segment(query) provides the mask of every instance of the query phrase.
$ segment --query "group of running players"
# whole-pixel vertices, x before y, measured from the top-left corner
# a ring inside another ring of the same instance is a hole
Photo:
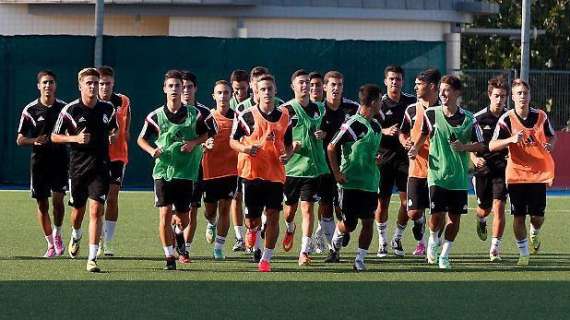
[[[477,233],[481,240],[487,240],[487,216],[493,213],[492,239],[489,254],[491,262],[501,261],[501,242],[505,225],[505,200],[509,194],[520,266],[529,265],[529,248],[536,253],[540,247],[539,232],[544,220],[546,189],[555,176],[552,152],[556,138],[545,112],[530,107],[530,87],[518,78],[510,86],[500,77],[488,80],[489,105],[474,115],[458,105],[463,83],[455,75],[442,75],[437,69],[425,69],[415,77],[416,97],[403,93],[404,70],[391,64],[384,71],[385,95],[375,83],[360,86],[357,103],[343,97],[344,77],[339,71],[329,71],[324,75],[299,69],[291,75],[292,100],[285,102],[276,96],[276,81],[267,68],[257,66],[250,71],[234,70],[228,80],[218,80],[213,87],[214,107],[209,108],[196,101],[197,77],[189,71],[170,70],[164,76],[163,90],[166,102],[147,115],[136,143],[154,159],[153,173],[155,206],[159,209],[159,235],[166,261],[165,270],[176,270],[176,261],[188,264],[197,223],[197,210],[205,202],[206,240],[214,244],[212,253],[214,260],[225,260],[224,247],[232,218],[236,240],[232,251],[249,251],[260,272],[271,272],[271,260],[278,241],[281,209],[285,225],[281,243],[285,253],[293,249],[296,229],[295,215],[300,206],[302,221],[298,265],[307,267],[317,253],[327,253],[326,263],[339,263],[341,249],[346,246],[360,219],[361,227],[353,270],[366,271],[365,260],[376,226],[379,240],[378,257],[387,257],[390,248],[396,257],[406,254],[401,242],[409,219],[417,245],[412,253],[443,269],[451,268],[449,256],[463,214],[467,213],[469,177],[472,173],[477,199]],[[98,255],[114,256],[113,241],[118,214],[118,196],[128,159],[127,148],[131,118],[129,97],[114,92],[115,77],[112,67],[82,69],[78,75],[80,98],[68,104],[56,98],[56,74],[46,69],[36,75],[40,97],[23,108],[16,143],[32,146],[31,169],[31,192],[37,203],[37,217],[47,242],[46,259],[64,254],[62,235],[65,191],[70,194],[72,232],[67,251],[72,258],[79,256],[83,216],[89,203],[89,251],[86,271],[99,272]],[[398,189],[400,203],[391,241],[387,236],[388,210],[393,189]],[[510,90],[515,107],[509,111],[505,106]],[[49,196],[53,207],[53,228],[49,213]],[[530,237],[526,230],[526,215],[530,215]],[[313,206],[318,203],[317,218]]]

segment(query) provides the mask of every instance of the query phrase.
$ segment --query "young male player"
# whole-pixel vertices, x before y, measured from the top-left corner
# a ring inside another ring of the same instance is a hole
[[[424,144],[417,146],[417,153],[414,157],[410,158],[409,164],[407,188],[407,218],[412,219],[414,224],[412,229],[414,236],[418,243],[413,253],[416,256],[425,256],[425,243],[424,239],[425,221],[425,209],[429,207],[429,191],[427,179],[428,169],[429,139],[425,139]],[[417,75],[415,82],[415,89],[418,101],[406,108],[404,118],[400,130],[399,138],[402,145],[408,152],[415,147],[415,142],[420,139],[424,122],[425,109],[435,106],[438,102],[438,87],[441,77],[441,73],[436,69],[426,69]],[[412,153],[416,153],[415,149]]]
[[[427,256],[428,263],[432,264],[436,263],[437,250],[439,246],[439,239],[438,232],[446,218],[446,213],[449,220],[445,228],[444,240],[439,258],[439,269],[450,269],[449,254],[459,229],[461,215],[467,213],[469,152],[479,152],[484,149],[481,131],[472,114],[457,105],[462,89],[462,83],[458,78],[452,75],[446,75],[440,80],[439,95],[442,105],[427,109],[425,113],[422,135],[416,143],[411,156],[417,156],[417,152],[429,134],[430,143],[428,161],[428,184],[430,192],[430,199],[431,215],[429,221],[430,236],[428,241]]]
[[[376,224],[379,237],[379,247],[377,255],[381,257],[387,256],[387,229],[388,211],[392,192],[395,186],[399,193],[400,203],[396,225],[391,245],[393,251],[396,256],[404,256],[404,251],[401,240],[407,224],[407,212],[406,208],[407,196],[406,192],[409,162],[407,152],[400,143],[398,137],[398,131],[403,121],[406,108],[416,102],[416,98],[402,92],[404,71],[400,66],[390,65],[384,69],[384,83],[388,92],[382,97],[381,106],[381,112],[377,117],[384,129],[381,145],[381,158],[380,169],[381,175],[378,196],[378,204],[375,216]]]
[[[379,111],[381,93],[379,86],[367,84],[360,87],[359,92],[360,107],[358,113],[347,120],[328,146],[327,151],[330,165],[336,180],[339,184],[339,200],[343,219],[337,223],[332,242],[332,248],[327,259],[331,262],[339,262],[339,254],[341,247],[347,245],[350,232],[354,231],[360,218],[362,224],[362,228],[359,238],[357,253],[353,267],[358,272],[366,270],[364,261],[373,236],[373,218],[377,203],[377,192],[380,176],[376,161],[382,136],[382,129],[380,124],[374,117]],[[342,160],[339,167],[337,159],[340,152]]]
[[[321,128],[326,134],[323,140],[323,145],[325,149],[332,140],[332,137],[340,130],[341,126],[347,119],[356,114],[359,105],[353,101],[343,98],[344,80],[343,74],[337,71],[328,71],[324,77],[324,88],[326,93],[325,100],[325,114],[322,121]],[[333,174],[326,174],[322,176],[319,194],[319,216],[321,217],[320,224],[325,236],[326,241],[331,242],[335,227],[335,223],[333,214],[336,210],[338,206],[338,198],[337,183]],[[340,153],[337,153],[337,163],[340,162]],[[322,245],[323,241],[316,240],[317,245]],[[319,247],[322,252],[327,249],[323,247]],[[327,160],[330,169],[330,162],[327,156]]]
[[[513,225],[516,241],[520,254],[517,264],[526,267],[529,263],[529,251],[526,227],[526,215],[530,215],[530,243],[535,254],[539,251],[541,244],[539,232],[544,222],[544,214],[546,206],[546,187],[552,184],[554,177],[554,161],[551,154],[556,141],[556,137],[545,112],[530,107],[530,88],[527,82],[520,79],[514,79],[511,89],[515,107],[501,116],[489,147],[491,152],[508,149],[509,154],[507,161],[505,177],[511,203],[511,212],[514,217]]]
[[[257,66],[251,69],[249,78],[250,84],[249,84],[252,91],[252,95],[237,105],[235,110],[239,113],[241,113],[254,105],[258,104],[259,99],[257,91],[257,85],[259,78],[267,74],[269,74],[269,70],[265,67],[261,66]],[[275,95],[274,100],[274,105],[278,106],[284,103],[284,101]]]
[[[207,127],[209,136],[215,133],[215,123],[209,109],[202,104],[196,101],[196,93],[198,89],[198,81],[196,75],[188,71],[182,71],[182,90],[181,99],[183,105],[193,108],[197,111],[197,121],[203,122]],[[203,192],[202,175],[202,168],[200,163],[198,180],[194,181],[188,227],[184,229],[183,241],[180,237],[177,241],[182,241],[186,244],[186,251],[190,252],[197,225],[197,214],[198,210],[201,206]],[[215,238],[215,229],[216,231],[215,221],[208,221],[206,232],[206,238],[209,243],[213,243]],[[202,152],[203,148],[199,146],[196,152]]]
[[[507,100],[508,86],[504,79],[500,78],[494,78],[488,81],[488,95],[490,102],[489,106],[481,110],[475,114],[476,121],[482,129],[484,142],[487,147],[483,153],[471,154],[471,158],[476,168],[473,183],[477,198],[477,233],[480,239],[484,241],[487,237],[487,229],[486,218],[493,211],[493,217],[492,238],[489,255],[492,262],[496,262],[501,261],[500,252],[500,245],[505,226],[505,205],[507,192],[505,181],[506,156],[508,155],[508,150],[502,150],[498,152],[489,152],[488,146],[500,117],[506,112],[505,105]]]
[[[211,112],[218,128],[216,135],[212,139],[212,145],[204,149],[204,153],[202,161],[203,175],[204,200],[205,204],[205,216],[208,221],[215,221],[217,216],[217,227],[213,254],[214,260],[225,260],[223,248],[229,227],[229,221],[230,207],[237,185],[237,152],[230,148],[229,140],[235,116],[235,112],[230,107],[231,88],[228,82],[224,80],[220,80],[215,83],[212,95],[215,101],[216,106]]]
[[[310,85],[309,94],[311,102],[315,103],[319,102],[323,102],[324,98],[324,91],[323,78],[321,74],[317,72],[311,72],[310,74],[309,72]]]
[[[129,132],[131,119],[130,100],[127,96],[114,92],[115,80],[114,70],[110,67],[104,66],[97,69],[100,73],[99,90],[99,100],[111,103],[114,106],[118,127],[116,140],[109,146],[110,168],[110,182],[109,193],[107,198],[102,237],[99,249],[98,256],[102,253],[106,256],[114,256],[113,243],[116,225],[119,213],[118,202],[119,191],[122,184],[127,163],[128,163],[128,143],[130,136]]]
[[[294,218],[296,213],[299,201],[301,201],[302,225],[302,243],[298,262],[300,266],[310,265],[311,261],[309,256],[312,246],[312,237],[314,222],[314,204],[317,200],[317,194],[322,175],[330,172],[327,163],[322,143],[325,133],[320,129],[324,111],[323,103],[312,103],[309,98],[309,89],[310,83],[309,74],[301,69],[294,72],[291,77],[291,87],[294,93],[294,99],[287,102],[281,107],[287,108],[291,120],[289,130],[292,130],[294,152],[285,167],[286,171],[286,179],[284,187],[285,202],[284,215],[286,226],[286,231],[283,241],[283,247],[286,252],[290,251],[293,245],[295,226]]]
[[[194,184],[198,178],[200,164],[202,156],[200,145],[207,139],[208,129],[204,118],[199,118],[198,112],[196,108],[182,104],[181,98],[183,73],[176,70],[169,70],[164,77],[163,91],[166,96],[166,103],[152,112],[146,117],[145,122],[137,141],[138,145],[155,159],[153,171],[155,198],[155,205],[159,210],[160,217],[159,224],[159,234],[166,258],[165,270],[176,270],[176,261],[174,255],[174,237],[171,225],[173,213],[179,223],[174,230],[177,239],[176,246],[181,263],[189,263],[189,257],[184,242],[179,240],[188,224],[190,207],[190,202]],[[151,145],[152,140],[156,146]]]
[[[47,245],[47,250],[43,256],[49,258],[62,255],[64,251],[62,236],[62,227],[64,215],[64,207],[63,200],[67,184],[68,170],[68,153],[65,146],[52,143],[50,136],[60,112],[66,103],[56,98],[56,76],[51,70],[42,70],[36,75],[39,97],[27,105],[22,112],[18,128],[17,146],[31,146],[32,150],[30,162],[31,179],[30,183],[32,198],[36,199],[37,205],[36,217],[42,229]],[[49,213],[49,196],[52,196],[53,228]]]
[[[238,158],[238,173],[241,178],[244,202],[246,208],[247,246],[256,248],[255,252],[260,249],[258,230],[261,225],[261,218],[264,208],[267,219],[265,242],[265,248],[258,264],[259,271],[264,272],[272,271],[270,263],[278,236],[279,213],[283,196],[283,185],[285,181],[285,170],[284,165],[292,154],[292,137],[290,131],[288,131],[289,117],[287,109],[274,106],[276,89],[274,77],[270,75],[264,75],[258,79],[256,86],[259,99],[259,104],[245,110],[234,121],[230,146],[239,153]]]
[[[115,109],[110,103],[98,101],[99,72],[94,68],[84,68],[78,74],[79,89],[81,94],[80,98],[66,105],[61,111],[50,139],[55,143],[68,143],[71,149],[69,175],[69,189],[70,194],[69,203],[72,207],[71,213],[72,233],[68,248],[69,255],[73,258],[78,257],[82,235],[81,226],[85,212],[87,202],[89,198],[89,253],[86,269],[90,272],[101,272],[96,263],[103,222],[104,206],[109,190],[109,144],[114,142],[118,128],[115,113]]]
[[[244,239],[243,214],[240,183],[237,188],[231,203],[230,213],[234,227],[235,238],[235,242],[232,248],[234,252],[246,250]],[[230,100],[230,108],[236,112],[237,105],[248,99],[249,86],[250,80],[249,75],[246,71],[237,69],[233,71],[230,76],[230,80],[232,88],[232,97]]]

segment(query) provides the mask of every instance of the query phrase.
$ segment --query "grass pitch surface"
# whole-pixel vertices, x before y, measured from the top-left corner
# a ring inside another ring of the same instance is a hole
[[[315,255],[311,267],[298,267],[297,260],[300,243],[300,232],[296,233],[295,246],[291,252],[285,254],[281,248],[281,237],[272,263],[273,273],[261,274],[246,254],[231,252],[234,231],[231,227],[225,249],[227,261],[215,262],[211,257],[213,246],[205,242],[205,220],[199,212],[199,223],[191,254],[193,262],[187,265],[178,264],[179,271],[163,272],[163,254],[157,232],[158,214],[153,205],[153,195],[149,192],[124,192],[120,199],[120,216],[115,239],[115,258],[99,258],[99,264],[105,273],[91,274],[85,271],[87,244],[88,218],[84,222],[80,258],[73,260],[66,256],[48,260],[41,257],[45,250],[45,242],[34,216],[35,204],[27,192],[0,192],[1,213],[0,219],[0,318],[13,319],[41,318],[46,319],[155,319],[160,318],[209,319],[348,319],[396,318],[405,319],[570,319],[570,219],[570,197],[549,197],[545,224],[541,232],[542,250],[539,255],[531,257],[531,265],[523,269],[515,266],[518,253],[512,233],[512,218],[508,216],[503,245],[503,262],[496,265],[487,261],[490,238],[484,243],[477,238],[473,210],[463,217],[461,228],[451,254],[452,270],[443,272],[411,254],[415,245],[409,225],[404,237],[405,258],[376,258],[377,240],[376,234],[367,259],[368,272],[356,274],[351,269],[356,247],[356,233],[342,255],[342,263],[333,265],[321,263],[325,256]],[[64,242],[70,241],[69,208],[65,209]],[[393,233],[397,204],[392,202],[389,223],[389,236]],[[476,206],[474,199],[470,198],[470,207]],[[300,227],[300,212],[295,220]]]

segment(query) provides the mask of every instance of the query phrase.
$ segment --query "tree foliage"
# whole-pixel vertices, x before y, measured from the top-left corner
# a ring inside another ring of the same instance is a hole
[[[570,0],[533,0],[531,7],[531,28],[543,29],[547,33],[534,40],[531,33],[531,69],[570,69]],[[520,64],[520,38],[513,39],[504,36],[472,35],[462,34],[462,69],[478,69],[482,68],[497,69],[505,69],[518,68]],[[470,27],[487,28],[521,28],[522,0],[494,0],[500,7],[500,12],[495,15],[476,17]]]

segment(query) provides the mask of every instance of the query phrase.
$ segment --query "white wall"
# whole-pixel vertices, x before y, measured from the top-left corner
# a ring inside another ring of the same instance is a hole
[[[171,17],[169,25],[169,35],[174,36],[199,36],[208,37],[229,38],[234,37],[236,25],[236,19],[232,18],[201,17]]]
[[[34,15],[28,14],[27,5],[17,4],[0,4],[0,35],[53,34],[94,35],[94,20],[93,16],[70,16],[68,15],[56,16]],[[142,17],[138,19],[136,17],[120,16],[114,16],[108,15],[105,20],[104,31],[106,35],[168,35],[168,17]]]

